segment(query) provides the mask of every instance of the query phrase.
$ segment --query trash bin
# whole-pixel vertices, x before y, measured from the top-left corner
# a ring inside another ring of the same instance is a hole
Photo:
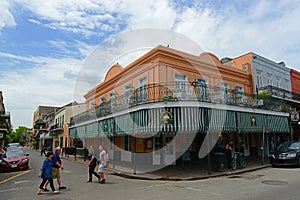
[[[214,157],[214,170],[218,172],[224,172],[227,167],[227,157],[226,153],[222,152],[215,152],[213,153]]]

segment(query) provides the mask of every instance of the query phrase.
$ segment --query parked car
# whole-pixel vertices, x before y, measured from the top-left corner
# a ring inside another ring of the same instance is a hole
[[[21,145],[18,143],[9,143],[7,146],[7,148],[21,148]]]
[[[0,162],[0,171],[5,171],[16,170],[20,169],[20,170],[29,168],[29,154],[25,154],[22,149],[17,149],[11,148],[13,149],[8,149]]]
[[[272,165],[273,166],[288,165],[292,165],[299,166],[300,168],[300,142],[285,142],[278,146],[273,154],[270,154],[270,162]]]

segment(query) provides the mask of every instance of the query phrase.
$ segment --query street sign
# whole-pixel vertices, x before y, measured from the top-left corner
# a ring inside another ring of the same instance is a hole
[[[3,138],[4,137],[3,133],[0,133],[0,138]]]
[[[297,111],[293,111],[290,113],[291,119],[291,121],[299,121],[299,113]]]

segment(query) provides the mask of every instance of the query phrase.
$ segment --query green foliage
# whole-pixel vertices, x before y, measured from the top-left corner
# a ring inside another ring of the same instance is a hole
[[[14,133],[13,131],[13,137],[12,142],[22,143],[23,141],[23,137],[24,133],[28,130],[28,128],[23,126],[19,126],[15,131]]]
[[[283,103],[281,106],[281,111],[286,112],[290,111],[289,110],[289,108],[287,104]]]
[[[258,98],[261,99],[270,99],[271,97],[270,93],[266,92],[261,92],[260,94],[259,92]]]

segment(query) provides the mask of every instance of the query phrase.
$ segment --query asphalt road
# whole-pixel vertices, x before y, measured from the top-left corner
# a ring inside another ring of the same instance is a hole
[[[61,193],[56,195],[49,193],[41,195],[36,195],[37,188],[42,179],[37,177],[39,169],[44,157],[39,156],[39,152],[32,150],[26,149],[30,154],[30,169],[27,171],[4,173],[0,173],[0,199],[14,199],[31,200],[35,199],[68,200],[105,199],[124,199],[128,200],[132,199],[145,200],[154,199],[152,200],[165,199],[179,200],[186,199],[209,199],[224,200],[228,199],[237,200],[257,200],[269,200],[280,200],[285,199],[294,200],[299,200],[300,168],[269,168],[248,173],[226,177],[222,177],[196,181],[182,181],[178,182],[160,181],[148,181],[127,179],[107,174],[107,184],[103,185],[97,184],[95,178],[93,183],[85,183],[88,177],[88,169],[85,165],[66,160],[63,160],[65,169],[62,173],[63,184],[67,186],[67,190],[61,190]],[[55,184],[57,188],[57,182]]]

